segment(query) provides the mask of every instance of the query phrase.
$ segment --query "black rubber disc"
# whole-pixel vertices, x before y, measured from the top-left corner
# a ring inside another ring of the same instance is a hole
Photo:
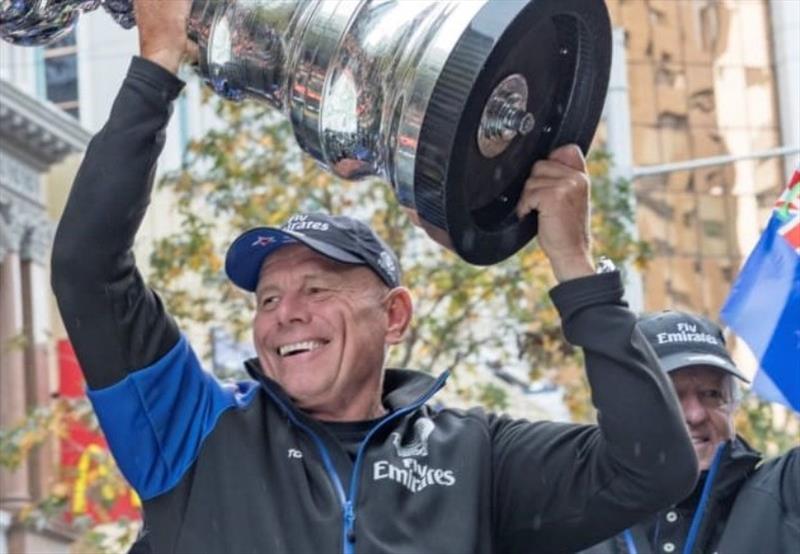
[[[453,248],[465,261],[478,265],[489,265],[506,259],[527,244],[537,233],[536,214],[519,221],[514,210],[533,163],[560,145],[574,142],[587,152],[600,118],[608,85],[611,56],[611,28],[605,3],[597,0],[504,0],[488,3],[479,11],[452,51],[436,84],[426,112],[417,149],[414,194],[418,214],[430,224],[443,230],[449,237]],[[536,125],[529,134],[515,138],[504,152],[489,160],[478,151],[477,134],[484,107],[494,88],[510,74],[523,74],[528,84],[527,110],[535,115]]]

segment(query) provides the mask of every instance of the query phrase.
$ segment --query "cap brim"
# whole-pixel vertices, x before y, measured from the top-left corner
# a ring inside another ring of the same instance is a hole
[[[225,270],[229,279],[240,288],[252,292],[256,290],[262,266],[267,257],[286,245],[300,243],[325,256],[339,262],[355,264],[365,264],[364,260],[340,248],[294,232],[272,227],[260,227],[248,230],[235,239],[227,251],[225,263]]]
[[[682,352],[658,358],[664,371],[669,372],[690,366],[708,366],[716,368],[726,372],[743,381],[749,383],[749,381],[736,367],[732,362],[722,357],[713,354],[692,352]]]

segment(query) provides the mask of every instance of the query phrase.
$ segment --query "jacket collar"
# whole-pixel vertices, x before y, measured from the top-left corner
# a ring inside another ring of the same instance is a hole
[[[725,448],[719,463],[718,471],[711,492],[713,501],[719,502],[736,494],[743,483],[750,475],[761,459],[761,454],[755,450],[741,437],[737,435],[734,439],[720,446]],[[679,506],[693,509],[699,500],[705,481],[706,476],[704,472],[693,491]]]
[[[761,454],[756,451],[742,438],[737,435],[729,444],[721,461],[714,489],[718,498],[727,498],[737,493],[741,485],[750,475],[761,459]]]
[[[404,369],[387,369],[385,373],[382,399],[384,406],[392,412],[396,411],[414,403],[431,392],[433,388],[438,386],[439,379],[443,379],[442,386],[449,376],[449,372],[445,372],[437,379],[430,375],[419,371]]]
[[[426,395],[432,395],[444,385],[449,376],[449,372],[444,372],[437,378],[419,371],[404,369],[386,369],[384,379],[382,398],[383,405],[392,413],[420,401]],[[297,408],[292,400],[282,387],[275,381],[265,375],[257,358],[253,358],[245,361],[245,368],[248,374],[263,387],[267,389],[279,398],[283,407],[290,409],[296,413],[306,415]]]

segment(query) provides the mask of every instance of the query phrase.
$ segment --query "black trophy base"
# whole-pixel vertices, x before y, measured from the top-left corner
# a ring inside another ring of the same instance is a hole
[[[467,262],[478,265],[494,264],[508,258],[527,244],[537,233],[536,213],[521,220],[515,215],[515,208],[534,161],[547,157],[555,147],[574,142],[586,153],[599,123],[608,84],[611,54],[611,35],[609,17],[604,2],[596,0],[504,0],[488,3],[479,11],[452,51],[434,89],[421,130],[416,159],[414,196],[418,214],[426,223],[431,235],[444,235],[453,250]],[[533,129],[512,139],[501,153],[488,158],[479,149],[478,132],[487,101],[500,83],[510,75],[524,76],[528,89],[527,109],[535,118]]]

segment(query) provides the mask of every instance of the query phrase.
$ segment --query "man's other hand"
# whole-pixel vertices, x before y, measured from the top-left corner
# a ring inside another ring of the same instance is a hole
[[[520,220],[534,210],[538,211],[538,242],[549,260],[554,273],[559,282],[593,274],[594,270],[591,255],[589,214],[590,182],[584,157],[579,147],[572,143],[558,148],[551,153],[547,160],[540,160],[535,163],[525,185],[516,210]]]
[[[187,37],[187,23],[192,1],[188,0],[134,0],[134,7],[137,26],[139,34],[140,55],[144,58],[156,63],[173,73],[177,73],[180,64],[186,60],[192,61],[197,59],[197,46]]]

